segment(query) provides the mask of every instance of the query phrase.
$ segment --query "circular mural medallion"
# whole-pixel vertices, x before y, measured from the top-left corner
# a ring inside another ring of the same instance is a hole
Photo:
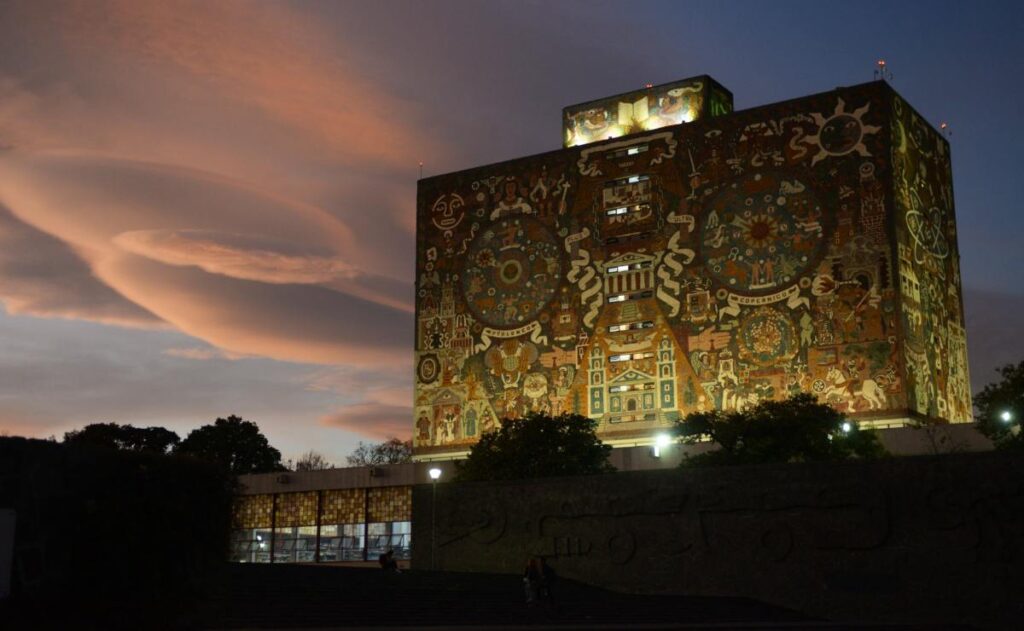
[[[743,320],[739,333],[740,346],[744,357],[760,365],[770,365],[778,361],[791,359],[796,354],[798,343],[795,330],[790,320],[783,312],[767,307],[760,307]]]
[[[467,304],[475,317],[489,326],[500,328],[511,328],[531,322],[554,296],[561,280],[562,266],[558,244],[552,234],[537,220],[521,215],[500,219],[481,231],[467,251],[462,276],[463,293]]]
[[[437,356],[431,353],[423,355],[420,358],[417,369],[418,376],[421,383],[428,384],[433,383],[438,377],[440,370],[440,365]]]
[[[757,174],[740,179],[713,198],[704,215],[701,231],[701,253],[708,272],[716,280],[731,291],[750,294],[768,293],[793,284],[816,262],[825,240],[822,208],[806,182],[796,177],[783,174]]]

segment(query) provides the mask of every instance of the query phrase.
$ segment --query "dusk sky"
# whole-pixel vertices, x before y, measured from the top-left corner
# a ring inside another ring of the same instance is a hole
[[[969,2],[354,2],[0,1],[0,433],[47,437],[97,421],[166,426],[181,434],[231,413],[256,421],[287,459],[313,448],[340,464],[358,441],[411,435],[414,229],[418,161],[432,175],[560,148],[562,106],[699,74],[710,74],[733,92],[737,110],[872,80],[875,59],[886,58],[894,87],[932,124],[949,121],[973,390],[993,379],[995,366],[1024,359],[1023,209],[1019,199],[1024,141],[1020,117],[1024,101],[1024,2]]]

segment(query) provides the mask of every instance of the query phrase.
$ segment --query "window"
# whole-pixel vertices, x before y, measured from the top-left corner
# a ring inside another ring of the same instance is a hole
[[[634,360],[648,359],[654,356],[654,352],[640,352],[636,353],[629,353],[613,355],[609,357],[609,362],[618,362]]]
[[[643,383],[611,386],[608,390],[613,393],[617,393],[624,392],[642,390],[650,390],[654,388],[655,384],[652,382],[647,382]]]
[[[631,176],[625,177],[610,181],[605,184],[605,188],[609,188],[617,186],[623,186],[629,184],[634,184],[647,181],[651,178],[647,175],[633,175]]]
[[[647,268],[651,265],[650,261],[643,261],[635,263],[618,265],[607,268],[606,273],[619,273],[633,271]]]
[[[253,563],[270,563],[270,547],[272,532],[269,528],[250,529],[236,530],[232,532],[230,554],[230,560],[234,562]]]
[[[353,524],[321,525],[320,556],[320,562],[345,561],[358,561],[363,559],[363,554],[365,531],[365,524],[361,523],[351,523]]]
[[[405,559],[410,558],[411,548],[411,522],[407,521],[399,522],[382,522],[368,524],[368,541],[367,554],[369,560],[373,560],[389,550],[393,550],[396,558]]]
[[[274,534],[274,547],[273,554],[275,563],[304,562],[313,562],[315,558],[316,526],[285,527],[277,528]]]
[[[653,292],[649,290],[645,290],[645,291],[628,294],[617,294],[608,297],[607,302],[612,303],[624,302],[628,300],[634,300],[652,297]]]
[[[609,332],[616,332],[634,330],[643,329],[653,327],[653,321],[642,321],[636,322],[611,325],[607,328]]]
[[[614,160],[629,156],[634,156],[647,151],[649,149],[648,145],[644,144],[642,145],[635,145],[612,152],[608,152],[604,157],[609,160]]]

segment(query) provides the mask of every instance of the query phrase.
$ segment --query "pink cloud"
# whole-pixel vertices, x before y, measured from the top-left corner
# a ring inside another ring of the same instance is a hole
[[[419,130],[416,103],[403,101],[382,90],[378,83],[347,62],[343,43],[324,31],[314,18],[276,3],[177,1],[154,3],[123,0],[108,4],[102,12],[92,3],[71,3],[65,11],[52,11],[61,40],[70,53],[133,59],[136,63],[164,72],[180,72],[243,107],[251,107],[305,135],[306,140],[338,153],[336,157],[355,163],[370,161],[390,166],[415,164],[417,149],[435,144]]]
[[[168,356],[201,361],[216,360],[237,360],[247,358],[248,356],[230,352],[215,348],[201,347],[185,347],[183,348],[172,348],[166,349],[161,353]]]
[[[135,327],[164,327],[164,323],[150,312],[128,300],[94,276],[87,263],[63,242],[20,221],[0,205],[0,297],[10,314],[90,320],[111,324]]]
[[[401,406],[387,405],[375,402],[366,402],[342,407],[320,419],[321,424],[345,429],[377,439],[385,439],[391,437],[407,439],[412,435],[413,408],[409,406]]]
[[[87,261],[94,276],[128,300],[180,330],[233,353],[262,355],[291,361],[376,365],[406,359],[411,342],[410,296],[385,283],[377,290],[375,278],[347,262],[345,253],[354,239],[345,225],[315,207],[263,193],[229,180],[193,170],[92,156],[9,153],[0,157],[0,199],[23,221],[73,247]]]

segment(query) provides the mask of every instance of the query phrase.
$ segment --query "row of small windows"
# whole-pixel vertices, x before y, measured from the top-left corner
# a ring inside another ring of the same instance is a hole
[[[633,330],[644,329],[653,327],[653,321],[639,321],[637,322],[610,325],[607,330],[610,332],[617,332]]]
[[[609,362],[621,362],[625,361],[646,359],[654,357],[654,352],[639,352],[637,353],[628,353],[613,355],[609,357]]]
[[[654,381],[636,384],[617,385],[609,387],[609,392],[613,393],[617,393],[642,390],[651,390],[655,388]]]
[[[653,292],[649,290],[645,290],[645,291],[613,295],[608,297],[607,302],[612,303],[624,302],[630,300],[634,300],[646,298],[650,298],[653,294]]]
[[[605,188],[620,186],[648,181],[651,177],[647,175],[634,175],[626,177],[606,182]]]
[[[638,155],[639,154],[648,151],[649,146],[645,144],[641,145],[636,145],[618,150],[613,152],[608,152],[605,156],[606,159],[613,160],[628,156]]]
[[[635,263],[618,265],[607,268],[606,273],[619,273],[643,269],[651,267],[651,261],[642,261]]]
[[[650,204],[646,203],[642,203],[640,204],[636,204],[617,207],[606,210],[606,216],[614,216],[625,215],[628,213],[648,212],[651,208]]]

